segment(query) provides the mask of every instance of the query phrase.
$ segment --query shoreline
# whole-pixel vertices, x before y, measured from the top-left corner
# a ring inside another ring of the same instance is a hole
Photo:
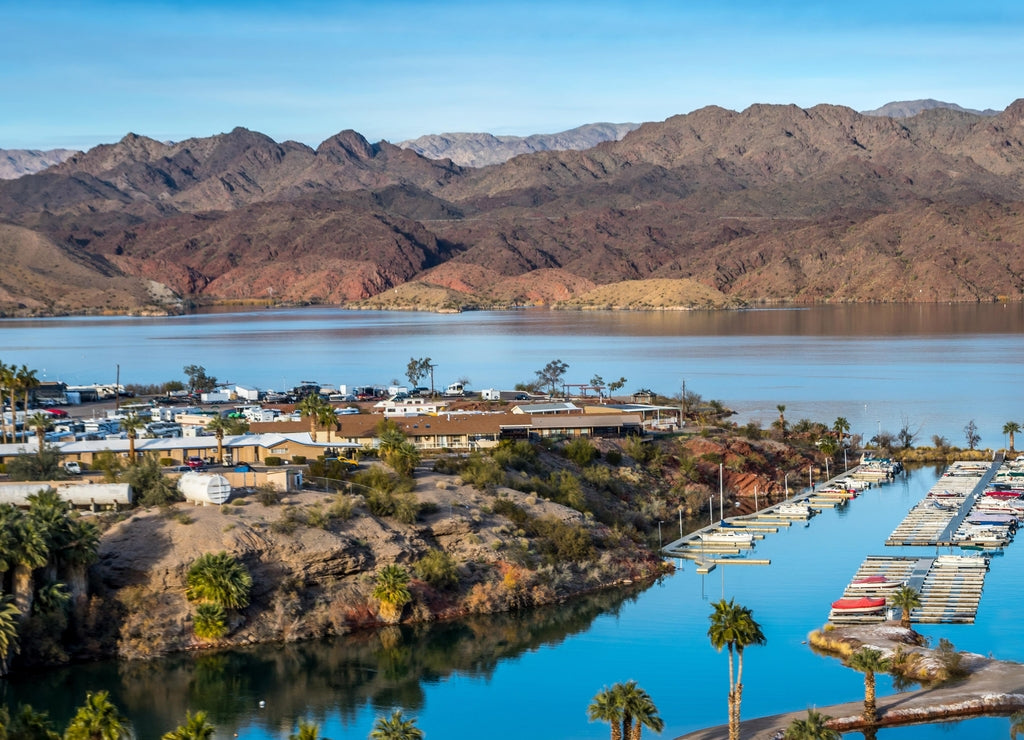
[[[1007,715],[1024,709],[1024,664],[994,659],[971,653],[961,653],[969,671],[967,678],[938,685],[929,685],[876,698],[879,719],[873,727],[882,728],[935,723],[985,716]],[[741,720],[741,736],[747,740],[773,740],[780,738],[793,719],[807,719],[807,707],[831,718],[828,725],[842,733],[862,731],[871,726],[862,717],[864,703],[862,697],[852,701],[822,706],[810,702],[805,709]],[[850,635],[866,646],[890,652],[899,642],[879,635],[878,626],[846,628]],[[728,725],[719,725],[694,731],[679,736],[674,740],[728,740]],[[918,647],[918,652],[929,653],[933,651]]]

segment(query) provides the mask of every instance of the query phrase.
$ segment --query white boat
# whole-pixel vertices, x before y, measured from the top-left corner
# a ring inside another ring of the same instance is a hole
[[[849,589],[858,591],[875,590],[885,590],[898,588],[904,585],[905,581],[901,580],[891,579],[881,575],[871,575],[852,581],[849,585]]]
[[[808,518],[816,512],[806,503],[789,502],[782,504],[775,508],[775,513],[781,516],[788,517]]]
[[[743,532],[714,530],[701,534],[701,539],[704,543],[744,545],[748,546],[753,544],[754,537],[751,533]]]

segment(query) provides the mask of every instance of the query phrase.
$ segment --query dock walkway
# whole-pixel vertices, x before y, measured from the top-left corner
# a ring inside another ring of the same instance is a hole
[[[954,462],[947,471],[936,483],[922,501],[915,505],[888,538],[885,544],[889,546],[953,546],[960,543],[956,533],[970,512],[979,496],[999,471],[1002,462],[1001,457],[992,463]]]

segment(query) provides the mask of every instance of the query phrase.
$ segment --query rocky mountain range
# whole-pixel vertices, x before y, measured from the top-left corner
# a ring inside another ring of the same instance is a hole
[[[7,150],[0,149],[0,180],[17,178],[27,174],[32,174],[43,170],[53,165],[58,164],[76,153],[76,150],[64,149],[38,150],[15,149]]]
[[[503,163],[515,156],[541,151],[585,150],[605,141],[617,141],[640,125],[633,123],[593,123],[555,134],[537,134],[525,137],[517,136],[497,136],[487,133],[448,133],[428,135],[397,143],[399,147],[411,149],[424,156],[433,159],[450,159],[457,164],[469,167],[479,167]]]
[[[754,105],[740,113],[712,106],[650,124],[582,151],[543,151],[520,155],[498,165],[473,169],[344,130],[315,148],[245,130],[169,144],[136,135],[78,154],[43,172],[0,183],[0,255],[16,269],[0,272],[0,306],[9,313],[174,310],[177,302],[314,302],[431,309],[530,304],[644,308],[741,305],[763,302],[1020,300],[1024,295],[1024,99],[992,117],[937,107],[907,118],[865,115],[841,106]]]

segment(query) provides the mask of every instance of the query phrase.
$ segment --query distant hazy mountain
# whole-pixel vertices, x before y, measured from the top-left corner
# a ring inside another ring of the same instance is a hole
[[[18,149],[6,150],[0,149],[0,179],[14,179],[27,174],[33,174],[54,165],[62,162],[78,152],[74,150],[63,149],[43,150],[26,150]]]
[[[874,110],[862,111],[862,115],[881,116],[896,118],[907,118],[915,116],[922,111],[936,109],[948,109],[983,116],[994,116],[1001,112],[992,109],[980,110],[964,108],[956,104],[930,99],[909,101],[897,101],[888,103]]]
[[[640,125],[634,123],[593,123],[555,134],[535,134],[527,137],[511,136],[497,136],[487,133],[447,133],[428,135],[398,143],[399,147],[410,149],[430,159],[451,159],[453,163],[463,166],[478,167],[503,163],[517,155],[543,151],[577,151],[589,149],[605,141],[617,141]]]

